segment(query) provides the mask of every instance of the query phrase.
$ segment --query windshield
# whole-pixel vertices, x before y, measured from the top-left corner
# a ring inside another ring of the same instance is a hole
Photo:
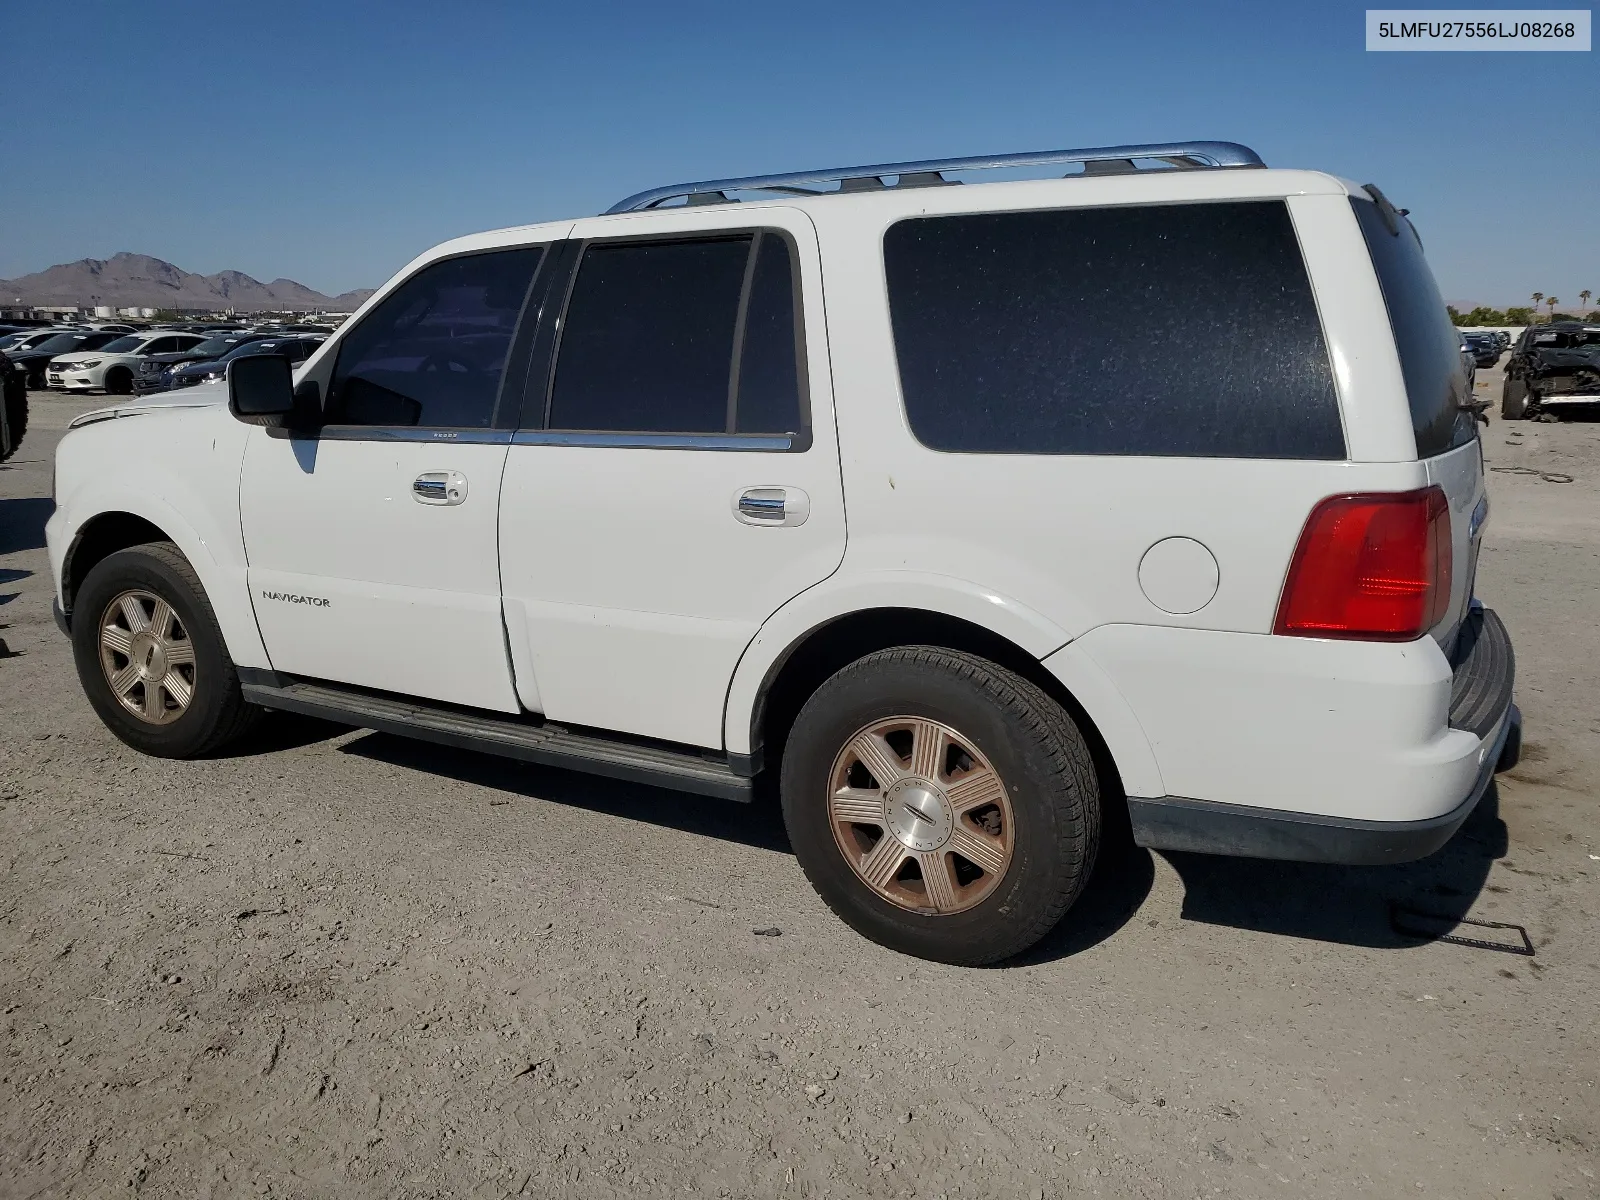
[[[220,356],[237,347],[240,343],[240,339],[237,335],[213,337],[199,343],[190,349],[189,353],[202,357],[215,357]]]
[[[280,340],[264,340],[252,342],[238,347],[223,357],[227,360],[231,360],[235,358],[277,352],[281,352],[284,342]]]
[[[1538,348],[1576,349],[1600,346],[1600,329],[1565,330],[1549,331],[1534,334],[1533,345]]]
[[[149,339],[141,335],[131,335],[118,338],[106,344],[101,349],[108,354],[131,353],[135,351]]]

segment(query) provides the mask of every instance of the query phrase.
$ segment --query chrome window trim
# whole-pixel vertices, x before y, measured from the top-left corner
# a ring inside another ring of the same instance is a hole
[[[392,427],[347,425],[331,425],[320,428],[315,436],[320,440],[401,442],[505,445],[511,443],[512,431],[504,429],[468,428]]]
[[[689,434],[591,431],[543,430],[518,430],[512,438],[512,444],[585,447],[762,452],[801,452],[809,447],[809,438],[795,435],[761,435],[717,433]]]

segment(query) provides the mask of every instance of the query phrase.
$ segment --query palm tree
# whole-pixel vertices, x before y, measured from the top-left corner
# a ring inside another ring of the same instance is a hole
[[[1549,310],[1549,314],[1553,319],[1553,311],[1555,306],[1560,302],[1558,297],[1551,296],[1546,298],[1544,302]]]
[[[1581,306],[1587,308],[1592,292],[1588,289],[1584,289],[1579,292]]]

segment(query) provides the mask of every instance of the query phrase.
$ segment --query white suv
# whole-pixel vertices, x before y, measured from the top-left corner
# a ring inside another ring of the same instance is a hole
[[[446,242],[408,265],[295,374],[281,358],[238,358],[224,383],[83,416],[60,444],[48,547],[87,697],[117,736],[152,755],[203,755],[239,736],[263,709],[281,709],[715,797],[750,799],[762,774],[776,778],[794,852],[824,900],[861,933],[918,956],[978,965],[1021,952],[1062,918],[1093,871],[1104,813],[1124,810],[1143,846],[1361,864],[1430,854],[1459,827],[1519,743],[1505,627],[1472,597],[1486,503],[1478,440],[1452,329],[1409,221],[1378,192],[1317,172],[1267,169],[1243,146],[1187,143],[869,167],[658,188],[601,215]],[[1067,177],[950,187],[952,173],[1078,163]]]

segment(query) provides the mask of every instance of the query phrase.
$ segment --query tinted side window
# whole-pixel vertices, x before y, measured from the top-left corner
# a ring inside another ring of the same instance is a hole
[[[1286,206],[1281,200],[919,217],[890,227],[884,249],[892,323],[908,420],[916,438],[934,450],[973,452],[1337,459],[1346,454],[1333,379],[1308,278]]]
[[[1420,459],[1469,443],[1476,435],[1476,422],[1470,410],[1462,406],[1470,399],[1459,350],[1459,335],[1450,319],[1411,222],[1396,212],[1387,224],[1376,202],[1351,199],[1379,281],[1401,365]]]
[[[763,230],[752,235],[689,241],[596,244],[585,248],[568,303],[551,394],[548,425],[551,429],[651,433],[793,433],[802,427],[793,259],[788,240]]]
[[[330,424],[472,428],[491,425],[507,353],[532,280],[543,252],[540,246],[447,259],[424,268],[398,288],[342,340],[329,390],[325,419]]]
[[[560,429],[616,431],[723,432],[727,426],[734,333],[751,238],[699,242],[604,244],[588,247],[580,261],[562,336],[550,407],[550,427]]]
[[[787,240],[773,233],[758,234],[748,295],[738,375],[738,399],[734,432],[756,434],[796,433],[802,429],[800,367],[805,358],[800,344],[801,328],[796,318],[798,307],[798,272]]]

